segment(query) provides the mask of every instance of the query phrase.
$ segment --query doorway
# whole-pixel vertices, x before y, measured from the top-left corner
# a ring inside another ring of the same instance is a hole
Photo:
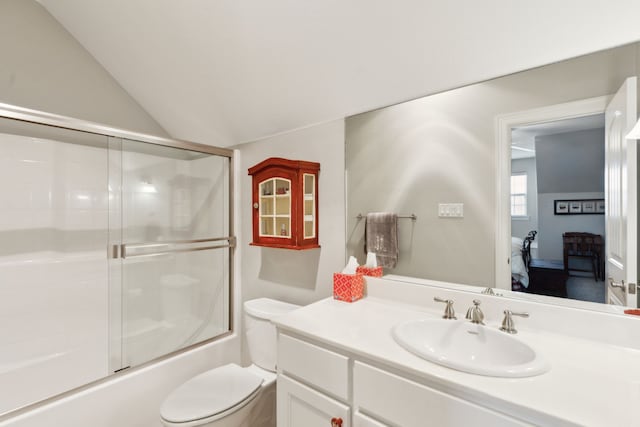
[[[586,116],[520,125],[511,129],[511,164],[510,209],[512,245],[512,290],[598,303],[605,303],[605,281],[604,242],[606,241],[604,176],[605,172],[605,116],[601,113]]]

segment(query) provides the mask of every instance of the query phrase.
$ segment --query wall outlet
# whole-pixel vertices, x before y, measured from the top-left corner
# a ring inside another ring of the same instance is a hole
[[[461,218],[464,216],[464,212],[463,203],[442,203],[438,205],[438,216],[444,218]]]

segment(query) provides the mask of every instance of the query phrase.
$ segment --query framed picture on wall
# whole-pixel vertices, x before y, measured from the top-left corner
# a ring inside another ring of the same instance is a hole
[[[575,214],[580,213],[582,213],[582,202],[580,201],[573,201],[569,202],[569,213]]]
[[[580,200],[554,200],[554,215],[591,215],[604,214],[605,208],[605,201],[602,199],[584,199]]]
[[[595,213],[596,203],[595,201],[590,200],[588,201],[583,201],[582,204],[582,213]]]
[[[563,214],[568,214],[569,212],[569,205],[568,201],[566,201],[556,200],[554,204],[555,206],[554,212],[556,215]]]

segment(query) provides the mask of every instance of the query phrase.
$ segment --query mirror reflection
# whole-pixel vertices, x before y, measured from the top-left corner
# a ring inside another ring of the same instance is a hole
[[[605,140],[604,113],[595,115],[522,126],[511,129],[511,174],[510,178],[511,256],[512,290],[600,303],[605,303],[604,244],[606,240],[604,190]]]
[[[385,274],[396,279],[417,278],[445,286],[458,286],[477,291],[490,287],[505,295],[617,312],[637,305],[635,287],[637,256],[635,199],[636,195],[636,141],[624,138],[636,121],[637,74],[639,55],[637,43],[603,51],[353,116],[346,119],[347,255],[355,255],[361,264],[365,262],[366,217],[369,212],[397,213],[398,258],[395,268],[385,268]],[[449,215],[447,210],[456,208],[460,215]]]

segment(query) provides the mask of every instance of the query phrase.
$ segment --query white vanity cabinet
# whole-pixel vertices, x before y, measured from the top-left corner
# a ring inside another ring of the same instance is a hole
[[[351,427],[351,419],[349,393],[350,361],[348,357],[287,335],[279,334],[278,339],[277,427],[324,427],[331,426],[331,419],[342,419],[341,427]]]
[[[370,365],[359,357],[330,350],[320,345],[279,332],[278,344],[277,427],[332,427],[332,419],[342,419],[341,427],[386,427],[391,426],[414,427],[455,427],[468,424],[497,427],[520,427],[530,425],[505,415],[434,389],[407,378]]]
[[[330,427],[332,419],[338,418],[343,420],[342,427],[350,427],[350,409],[348,405],[331,398],[326,395],[284,375],[280,375],[277,384],[277,427]]]
[[[469,402],[361,362],[355,360],[353,371],[353,406],[362,412],[382,420],[388,420],[394,424],[406,427],[445,426],[462,426],[471,423],[479,426],[506,427],[525,426],[529,425]]]

